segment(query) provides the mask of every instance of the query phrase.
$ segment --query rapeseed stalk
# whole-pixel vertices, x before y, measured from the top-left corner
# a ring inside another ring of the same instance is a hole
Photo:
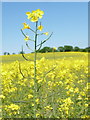
[[[37,68],[36,64],[37,56],[37,51],[38,53],[44,43],[48,40],[49,40],[49,39],[52,35],[54,33],[51,33],[49,37],[46,39],[42,41],[38,44],[37,43],[37,39],[39,35],[49,35],[49,33],[47,32],[42,33],[38,34],[38,31],[42,31],[43,30],[43,26],[42,26],[41,21],[39,25],[38,26],[39,20],[40,19],[43,17],[44,13],[44,12],[39,9],[36,10],[31,12],[26,12],[27,18],[28,19],[32,22],[36,23],[35,24],[35,30],[34,30],[30,27],[31,26],[26,23],[23,23],[23,29],[22,27],[21,31],[25,38],[24,39],[26,42],[26,47],[27,45],[28,49],[31,49],[28,44],[28,41],[33,41],[34,43],[34,52],[33,50],[34,54],[34,79],[33,77],[34,81],[34,118],[36,118],[37,105],[36,100],[38,97],[38,85],[36,77],[37,79]],[[22,31],[26,29],[31,30],[34,34],[34,40],[31,39],[30,36],[28,36]],[[24,59],[28,61],[33,61],[29,59],[24,56],[23,51],[23,46],[22,48],[22,55]],[[20,73],[24,76],[22,72]]]

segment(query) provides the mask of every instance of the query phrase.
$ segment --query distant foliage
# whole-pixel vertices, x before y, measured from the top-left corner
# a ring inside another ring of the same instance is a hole
[[[11,53],[14,55],[16,53]]]
[[[24,54],[25,52],[24,51],[20,51],[19,54]]]
[[[60,52],[64,52],[64,47],[60,46],[62,47],[58,47],[58,51]]]
[[[68,45],[64,46],[64,52],[73,51],[73,47],[71,46],[66,46]]]
[[[66,46],[60,46],[55,50],[54,51],[55,52],[68,52],[72,51],[79,52],[90,52],[90,47],[82,48],[77,47],[79,46],[72,47],[74,46],[70,46],[64,45]],[[41,50],[37,50],[37,52],[42,53],[53,52],[53,50],[53,48],[46,46],[47,47],[43,47]],[[23,51],[21,51],[17,54],[25,54],[25,52]],[[4,55],[10,55],[10,53],[8,52],[4,52]],[[14,54],[16,53],[11,53]],[[32,53],[34,53],[33,51]]]
[[[80,52],[90,52],[90,47],[84,48],[80,48],[77,46],[73,47],[73,46],[64,45],[66,46],[62,46],[58,47],[55,51],[54,49],[54,52],[67,52],[74,51],[77,52],[75,51]],[[53,52],[53,48],[46,46],[47,47],[43,47],[40,51],[36,51],[39,52],[44,53],[49,52]]]
[[[8,52],[4,52],[4,55],[10,55],[10,53]]]
[[[76,51],[80,51],[80,48],[76,46],[76,48],[75,46],[73,50]]]

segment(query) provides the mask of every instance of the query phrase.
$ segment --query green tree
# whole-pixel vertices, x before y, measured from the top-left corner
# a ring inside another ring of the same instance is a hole
[[[86,47],[85,50],[86,48],[86,52],[90,52],[90,47]]]
[[[16,53],[11,53],[14,55]]]
[[[9,51],[7,54],[8,55],[10,55]]]
[[[73,47],[71,46],[66,46],[68,45],[64,46],[64,51],[66,51],[64,52],[73,51]]]
[[[20,54],[25,54],[25,52],[23,50],[18,53]]]
[[[80,52],[86,52],[88,51],[84,48],[82,48],[81,47]]]
[[[10,53],[8,52],[4,52],[4,55],[10,55]]]
[[[64,50],[64,47],[60,46],[59,48],[58,46],[58,51],[61,52],[65,51]]]
[[[7,52],[4,52],[4,55],[7,55]]]
[[[80,51],[80,48],[76,46],[76,47],[73,48],[74,51]]]
[[[43,53],[48,52],[52,52],[53,49],[49,47],[45,47],[41,49],[40,52]]]

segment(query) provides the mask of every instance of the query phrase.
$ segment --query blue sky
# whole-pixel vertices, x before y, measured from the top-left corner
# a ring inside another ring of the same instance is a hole
[[[53,32],[53,36],[51,37],[49,41],[46,42],[43,46],[57,47],[66,45],[70,45],[74,47],[77,46],[81,48],[84,48],[88,46],[88,2],[3,2],[2,5],[2,52],[17,53],[22,50],[21,49],[22,45],[23,45],[25,53],[27,53],[31,52],[26,48],[24,38],[20,30],[23,26],[22,23],[25,22],[29,24],[34,30],[35,26],[35,23],[30,22],[27,18],[26,14],[24,14],[28,11],[39,9],[43,10],[45,13],[42,19],[40,19],[44,28],[42,32],[46,32],[48,31],[49,33]],[[32,38],[34,37],[32,33],[30,31],[26,30],[24,32],[28,34]],[[41,37],[38,38],[38,42],[43,39],[45,39],[48,37],[46,36]],[[29,42],[30,47],[33,48],[33,43],[31,42]]]

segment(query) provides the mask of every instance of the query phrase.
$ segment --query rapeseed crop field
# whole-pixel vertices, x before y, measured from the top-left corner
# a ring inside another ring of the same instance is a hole
[[[2,102],[1,107],[2,118],[34,118],[35,115],[37,119],[38,118],[89,118],[89,111],[88,107],[89,103],[88,96],[88,53],[80,52],[58,52],[56,53],[38,53],[36,63],[36,69],[37,73],[36,80],[37,84],[36,85],[37,90],[35,93],[35,89],[34,86],[35,86],[34,79],[34,62],[32,61],[25,61],[21,55],[6,55],[2,56],[1,75],[1,93],[0,97]],[[25,56],[33,60],[33,58],[34,54],[32,53],[30,54],[26,54]]]

